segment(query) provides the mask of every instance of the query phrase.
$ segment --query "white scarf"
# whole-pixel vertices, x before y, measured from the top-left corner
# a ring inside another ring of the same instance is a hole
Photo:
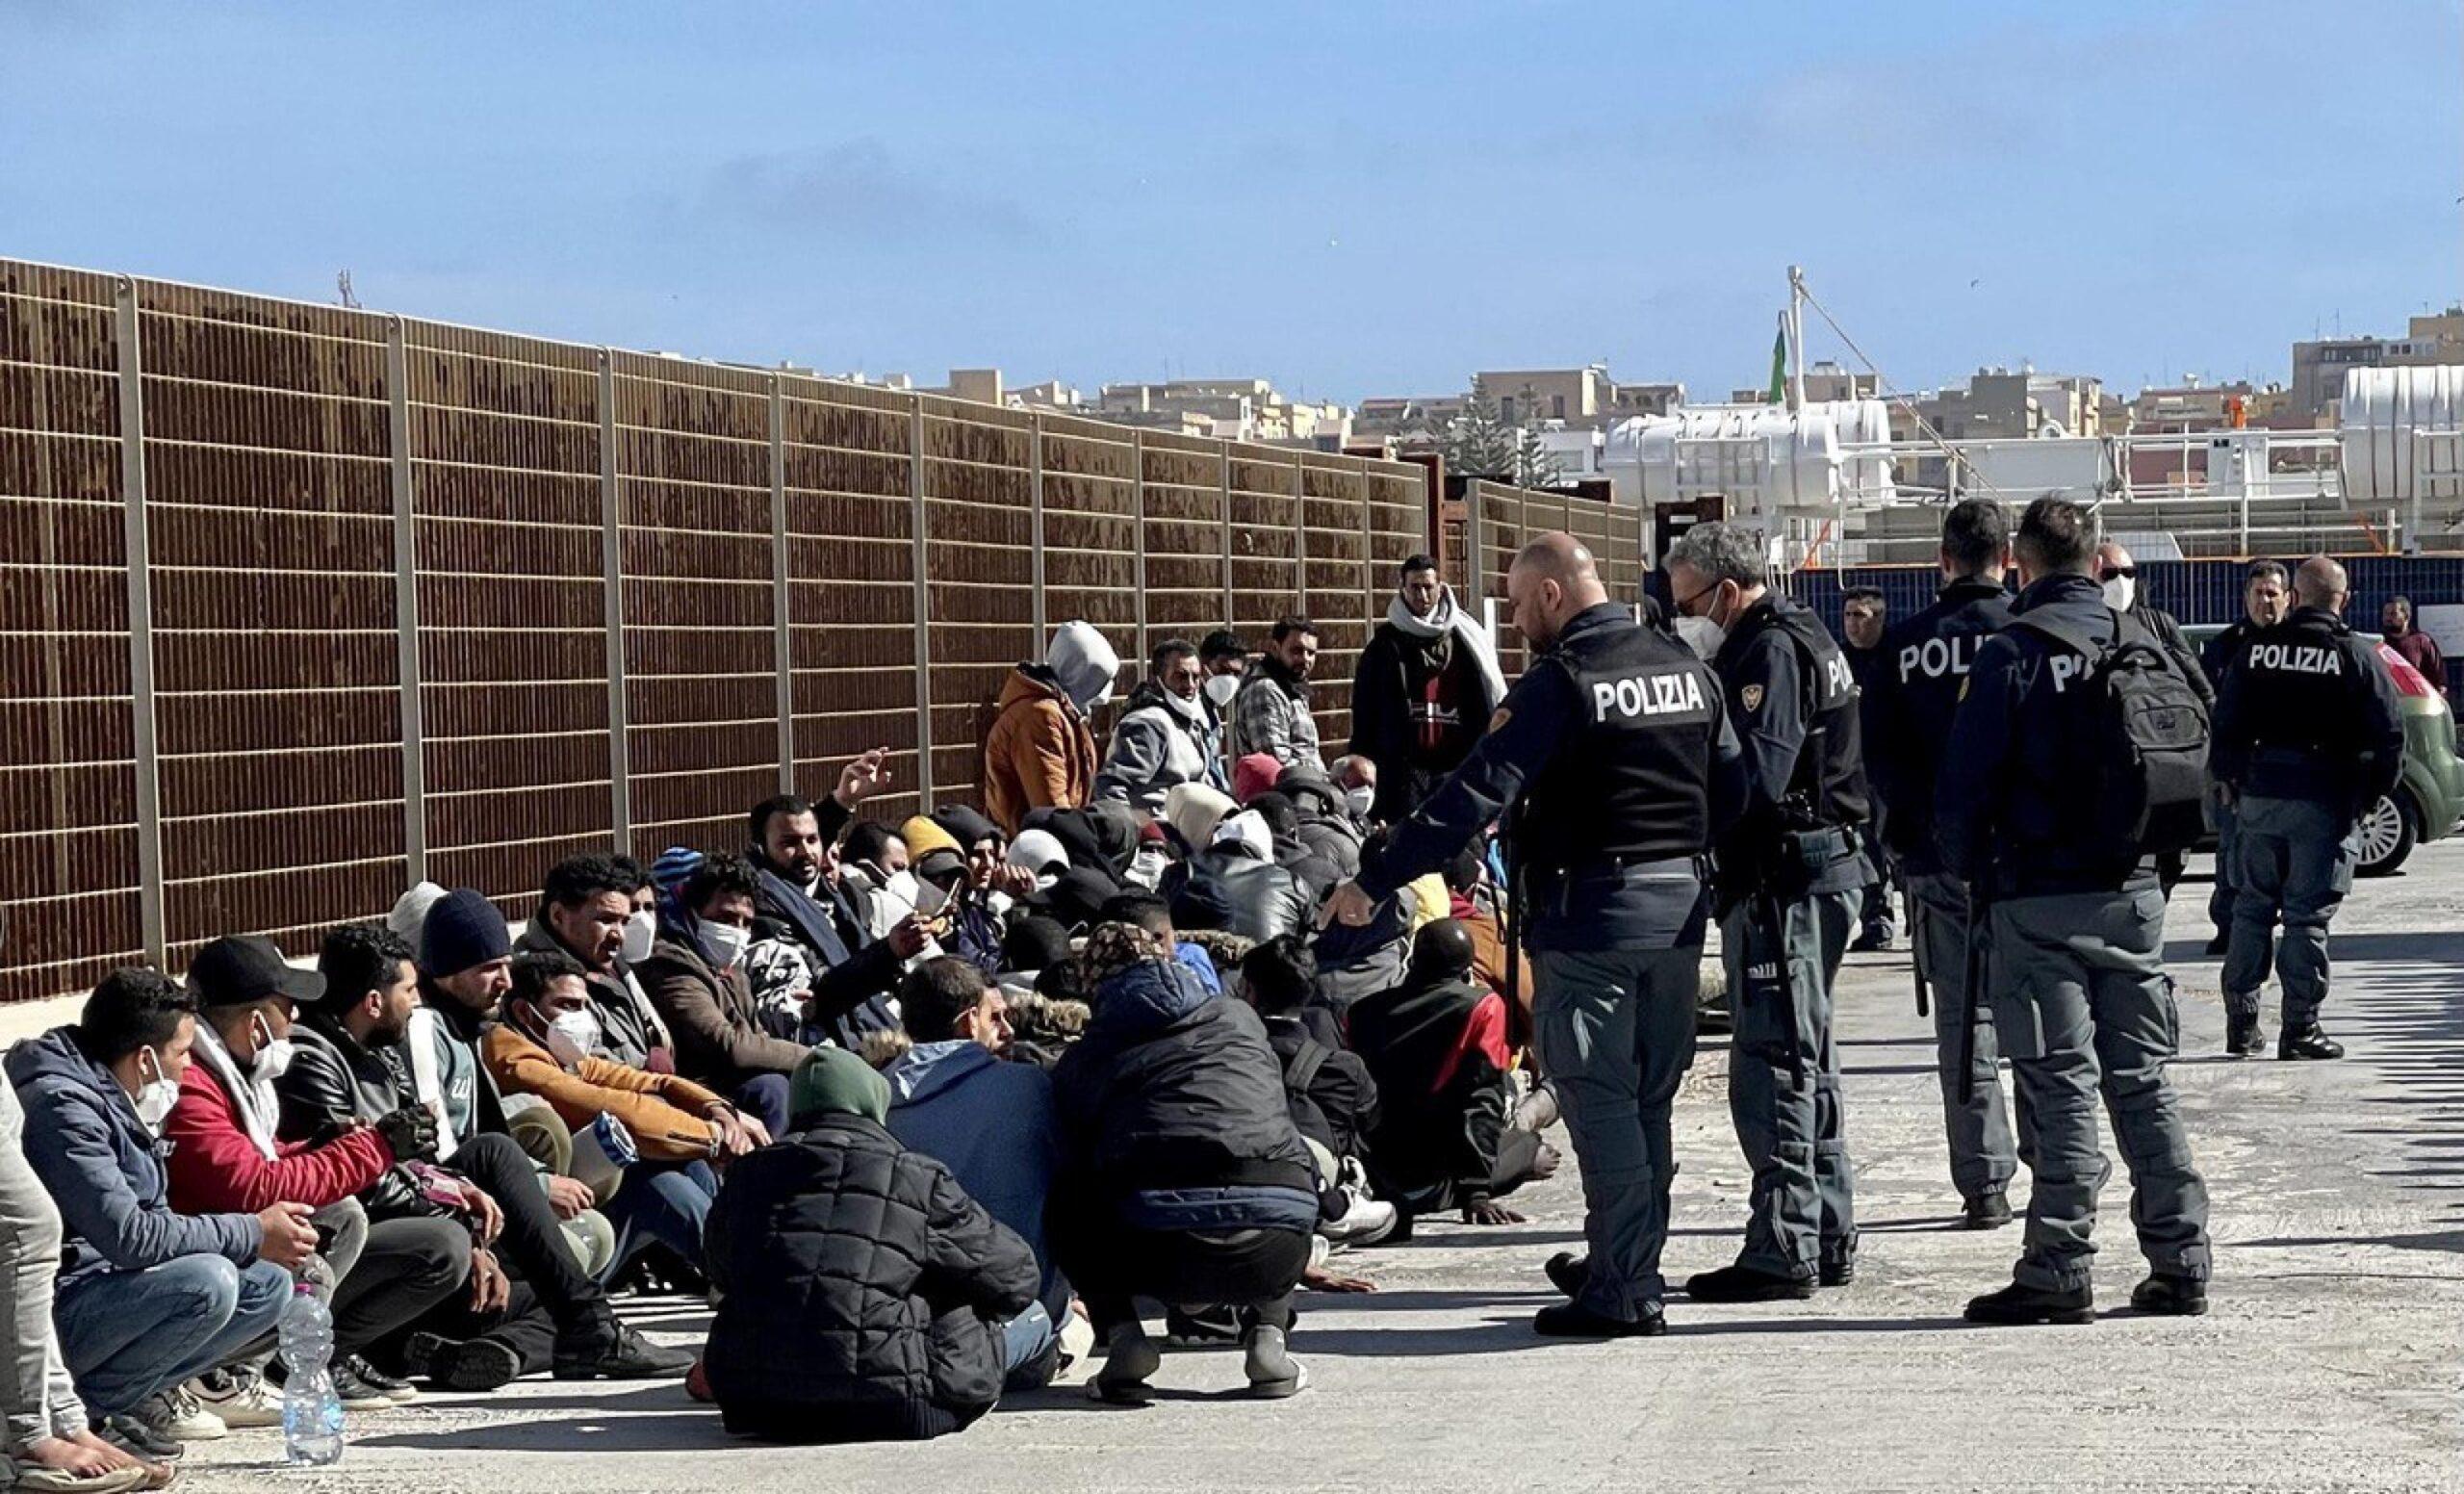
[[[1483,716],[1495,710],[1504,698],[1505,687],[1492,643],[1484,630],[1456,605],[1450,587],[1442,587],[1439,599],[1427,619],[1415,615],[1399,594],[1391,600],[1386,619],[1400,631],[1414,637],[1432,639],[1451,633],[1460,646],[1469,650],[1476,664],[1486,695]]]
[[[276,1124],[279,1104],[270,1083],[261,1084],[244,1076],[217,1033],[202,1020],[196,1024],[193,1052],[202,1060],[225,1092],[239,1115],[244,1130],[267,1161],[277,1158]]]

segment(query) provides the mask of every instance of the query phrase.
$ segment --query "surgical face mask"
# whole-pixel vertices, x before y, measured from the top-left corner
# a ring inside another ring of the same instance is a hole
[[[599,1022],[594,1014],[585,1009],[562,1013],[548,1024],[545,1045],[558,1063],[570,1069],[597,1050],[602,1036]]]
[[[629,965],[639,963],[648,959],[652,953],[656,932],[656,918],[654,910],[640,909],[630,914],[625,924],[621,957]]]
[[[727,969],[736,965],[751,940],[751,930],[746,927],[705,920],[702,924],[697,938],[702,952],[715,969]]]
[[[256,1020],[256,1051],[248,1067],[249,1078],[261,1082],[270,1083],[279,1078],[290,1067],[295,1051],[295,1045],[290,1039],[272,1037],[270,1026],[261,1016]]]
[[[1124,874],[1128,880],[1150,891],[1157,889],[1170,860],[1163,850],[1152,847],[1142,847],[1134,856],[1131,863]]]
[[[2105,604],[2117,611],[2129,611],[2135,599],[2135,578],[2126,576],[2117,576],[2100,583]]]
[[[156,1076],[142,1083],[134,1098],[134,1107],[141,1122],[149,1132],[158,1135],[165,1121],[177,1102],[179,1085],[166,1077],[159,1052],[155,1052]]]
[[[1681,616],[1675,620],[1674,628],[1678,637],[1701,658],[1707,661],[1714,657],[1724,644],[1726,631],[1707,617]]]
[[[1227,673],[1209,677],[1204,683],[1202,688],[1204,696],[1218,708],[1227,708],[1241,687],[1243,676]]]
[[[1347,806],[1352,816],[1366,818],[1374,804],[1375,794],[1373,787],[1364,786],[1347,788],[1345,796]]]

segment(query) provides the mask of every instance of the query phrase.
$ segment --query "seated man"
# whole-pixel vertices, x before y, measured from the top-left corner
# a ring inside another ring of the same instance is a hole
[[[1059,1326],[1067,1307],[1068,1291],[1046,1249],[1043,1218],[1057,1153],[1050,1078],[1033,1064],[1003,1062],[1011,1038],[1005,995],[967,962],[945,956],[925,962],[905,976],[899,995],[903,1023],[913,1046],[883,1070],[893,1094],[887,1125],[900,1144],[943,1163],[965,1191],[1034,1250],[1041,1280],[1038,1302],[1004,1326],[1004,1367],[1011,1389],[1038,1388],[1049,1382],[1058,1359]]]
[[[709,1220],[709,1275],[720,1294],[704,1364],[728,1431],[798,1444],[926,1439],[963,1430],[992,1407],[1003,1386],[1001,1325],[1036,1302],[1038,1266],[1027,1245],[966,1194],[938,1161],[902,1146],[883,1125],[891,1102],[889,1086],[860,1059],[843,1050],[818,1047],[798,1065],[791,1089],[796,1132],[736,1163]]]
[[[1186,640],[1171,637],[1155,646],[1150,655],[1148,678],[1134,690],[1113,727],[1103,764],[1094,781],[1095,797],[1120,801],[1149,816],[1161,813],[1166,794],[1180,783],[1204,782],[1221,751],[1220,731],[1203,696],[1197,650]]]
[[[158,1137],[178,1096],[196,1031],[195,998],[155,970],[124,967],[107,975],[87,999],[78,1021],[19,1043],[8,1052],[5,1069],[26,1114],[25,1156],[58,1206],[65,1230],[54,1312],[66,1367],[101,1435],[143,1459],[179,1456],[182,1435],[218,1437],[223,1425],[180,1395],[186,1381],[268,1345],[293,1294],[293,1272],[313,1254],[318,1240],[305,1204],[279,1201],[253,1213],[179,1214],[170,1207]]]
[[[1170,903],[1174,923],[1194,928],[1219,928],[1257,941],[1305,930],[1312,899],[1293,872],[1275,863],[1272,837],[1266,820],[1252,810],[1226,817],[1215,830],[1213,843],[1189,862],[1187,878]]]
[[[1334,863],[1303,841],[1300,836],[1301,821],[1296,800],[1281,787],[1255,795],[1245,807],[1266,821],[1275,863],[1291,871],[1299,885],[1311,908],[1345,879]]]
[[[742,962],[753,933],[757,884],[752,867],[733,854],[720,853],[705,859],[677,888],[675,905],[642,975],[655,1008],[677,1041],[678,1070],[758,1118],[769,1135],[783,1135],[787,1127],[786,1077],[810,1050],[806,1044],[775,1037],[761,1027]]]
[[[1527,1181],[1552,1175],[1559,1158],[1535,1133],[1514,1127],[1506,1011],[1502,997],[1471,978],[1475,945],[1465,925],[1450,917],[1425,925],[1413,940],[1412,964],[1402,986],[1361,996],[1348,1011],[1348,1040],[1378,1082],[1383,1113],[1371,1134],[1370,1174],[1381,1197],[1412,1216],[1456,1207],[1467,1224],[1521,1224],[1522,1217],[1495,1202]]]
[[[455,1146],[450,1171],[398,1164],[360,1196],[372,1223],[394,1218],[446,1218],[470,1225],[468,1292],[431,1311],[400,1344],[387,1346],[393,1365],[454,1390],[484,1390],[552,1366],[557,1378],[680,1377],[692,1356],[654,1347],[616,1319],[601,1288],[580,1271],[529,1159],[502,1131],[478,1131]],[[419,976],[409,946],[380,924],[337,927],[325,939],[318,968],[327,984],[323,999],[304,1008],[294,1031],[297,1052],[276,1085],[285,1140],[313,1140],[383,1119],[418,1100],[405,1045],[419,1003]]]
[[[1277,1062],[1256,1015],[1242,1003],[1208,994],[1195,974],[1176,959],[1170,940],[1133,923],[1105,923],[1095,928],[1081,958],[1096,1014],[1053,1072],[1062,1141],[1061,1170],[1047,1222],[1055,1259],[1080,1293],[1109,1357],[1093,1382],[1098,1399],[1142,1404],[1161,1357],[1138,1317],[1134,1300],[1144,1295],[1173,1306],[1228,1305],[1239,1313],[1251,1393],[1270,1399],[1295,1394],[1306,1385],[1304,1370],[1287,1352],[1293,1292],[1309,1264],[1320,1205],[1310,1155],[1292,1120]]]
[[[321,976],[293,970],[270,940],[228,936],[205,946],[191,964],[187,983],[202,1007],[191,1064],[166,1128],[169,1202],[180,1213],[255,1212],[282,1202],[305,1205],[329,1244],[322,1252],[336,1279],[329,1301],[335,1334],[334,1384],[346,1407],[372,1408],[417,1398],[412,1386],[377,1369],[365,1354],[461,1289],[470,1270],[467,1232],[449,1220],[399,1218],[372,1223],[356,1198],[398,1163],[432,1157],[436,1143],[435,1118],[421,1106],[398,1107],[376,1124],[312,1140],[281,1142],[275,1083],[292,1062],[295,1002],[313,1002],[324,993]],[[195,1392],[206,1407],[230,1426],[280,1426],[283,1407],[253,1368],[209,1373]]]
[[[597,1019],[579,965],[562,954],[528,954],[514,960],[503,1019],[487,1027],[480,1043],[489,1073],[506,1093],[538,1095],[576,1132],[578,1146],[595,1146],[620,1165],[619,1182],[603,1209],[618,1232],[611,1275],[653,1240],[664,1246],[696,1271],[702,1268],[705,1221],[719,1185],[714,1169],[771,1140],[759,1120],[741,1116],[722,1097],[678,1075],[654,1073],[597,1057]],[[608,1139],[639,1158],[628,1165],[595,1138],[605,1125],[619,1133]]]
[[[582,965],[603,1033],[601,1055],[633,1068],[659,1072],[676,1071],[671,1040],[633,970],[651,951],[655,925],[641,869],[628,858],[584,854],[558,863],[546,877],[539,905],[519,944],[523,952],[566,954]]]
[[[976,886],[968,857],[956,838],[934,818],[917,814],[900,828],[910,849],[917,897],[915,912],[931,932],[939,952],[963,959],[987,974],[998,969],[1003,924],[988,898],[996,889]]]
[[[886,780],[880,748],[847,763],[832,795],[814,804],[788,794],[755,805],[748,820],[752,845],[747,855],[757,885],[756,943],[792,947],[803,965],[807,990],[797,998],[807,1036],[855,1050],[868,1032],[890,1030],[897,1023],[886,1001],[907,960],[922,950],[929,938],[913,916],[902,916],[876,938],[870,896],[831,847],[850,824],[854,808]]]
[[[1337,1244],[1371,1245],[1386,1237],[1396,1226],[1397,1211],[1391,1204],[1363,1197],[1368,1142],[1379,1123],[1379,1088],[1358,1056],[1320,1038],[1307,1015],[1317,1000],[1317,968],[1307,944],[1298,935],[1284,935],[1253,946],[1240,961],[1242,995],[1259,1016],[1281,1067],[1291,1116],[1305,1140],[1326,1152],[1318,1169],[1322,1214],[1320,1231]]]

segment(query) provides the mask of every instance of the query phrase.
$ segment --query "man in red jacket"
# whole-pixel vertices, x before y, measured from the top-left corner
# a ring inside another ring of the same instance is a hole
[[[279,1105],[272,1083],[289,1064],[294,1000],[317,1000],[324,989],[321,975],[291,968],[270,940],[226,936],[201,949],[186,977],[201,1007],[193,1057],[165,1128],[170,1202],[179,1212],[258,1211],[283,1201],[313,1208],[335,1281],[330,1302],[335,1327],[334,1383],[346,1407],[374,1408],[417,1398],[414,1388],[370,1365],[363,1351],[412,1323],[460,1289],[472,1268],[469,1232],[448,1219],[394,1218],[371,1224],[356,1196],[399,1163],[433,1155],[434,1117],[422,1106],[403,1107],[373,1125],[357,1124],[304,1141],[278,1141]],[[222,1370],[198,1381],[197,1394],[229,1426],[279,1426],[281,1404],[251,1373]]]

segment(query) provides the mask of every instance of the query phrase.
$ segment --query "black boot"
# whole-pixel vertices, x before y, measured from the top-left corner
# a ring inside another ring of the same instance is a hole
[[[689,1352],[655,1346],[636,1330],[618,1322],[611,1311],[604,1309],[558,1332],[552,1372],[555,1379],[641,1379],[681,1378],[691,1369],[695,1356]]]
[[[2265,1053],[2264,1041],[2260,1033],[2260,1014],[2254,1006],[2246,1013],[2228,1008],[2225,1050],[2228,1055],[2238,1057],[2254,1057]]]
[[[1533,1322],[1534,1331],[1542,1336],[1602,1339],[1636,1336],[1659,1336],[1666,1332],[1664,1317],[1656,1304],[1648,1308],[1634,1321],[1620,1320],[1598,1315],[1577,1303],[1553,1304],[1539,1310]]]
[[[1545,1271],[1552,1284],[1570,1299],[1578,1299],[1588,1280],[1588,1258],[1562,1251],[1551,1257],[1546,1264]]]
[[[2276,1056],[2281,1061],[2332,1060],[2342,1058],[2346,1051],[2343,1045],[2328,1038],[2315,1021],[2297,1027],[2288,1024],[2280,1034]]]
[[[1856,1266],[1852,1255],[1824,1255],[1819,1264],[1816,1283],[1822,1288],[1839,1288],[1853,1283],[1856,1276]]]
[[[1686,1294],[1694,1301],[1707,1302],[1754,1302],[1808,1300],[1813,1295],[1814,1281],[1777,1275],[1738,1264],[1691,1276],[1686,1283]]]
[[[1962,1227],[1970,1230],[1985,1230],[2002,1227],[2012,1223],[2014,1215],[2003,1190],[1995,1189],[1979,1195],[1963,1202]]]
[[[2155,1273],[2140,1283],[2132,1292],[2131,1306],[2137,1312],[2173,1316],[2199,1316],[2207,1314],[2208,1305],[2204,1280]]]
[[[2093,1322],[2092,1289],[2087,1286],[2071,1291],[2050,1291],[2015,1283],[1998,1291],[1970,1301],[1964,1315],[1971,1323],[2004,1326],[2078,1325]]]

